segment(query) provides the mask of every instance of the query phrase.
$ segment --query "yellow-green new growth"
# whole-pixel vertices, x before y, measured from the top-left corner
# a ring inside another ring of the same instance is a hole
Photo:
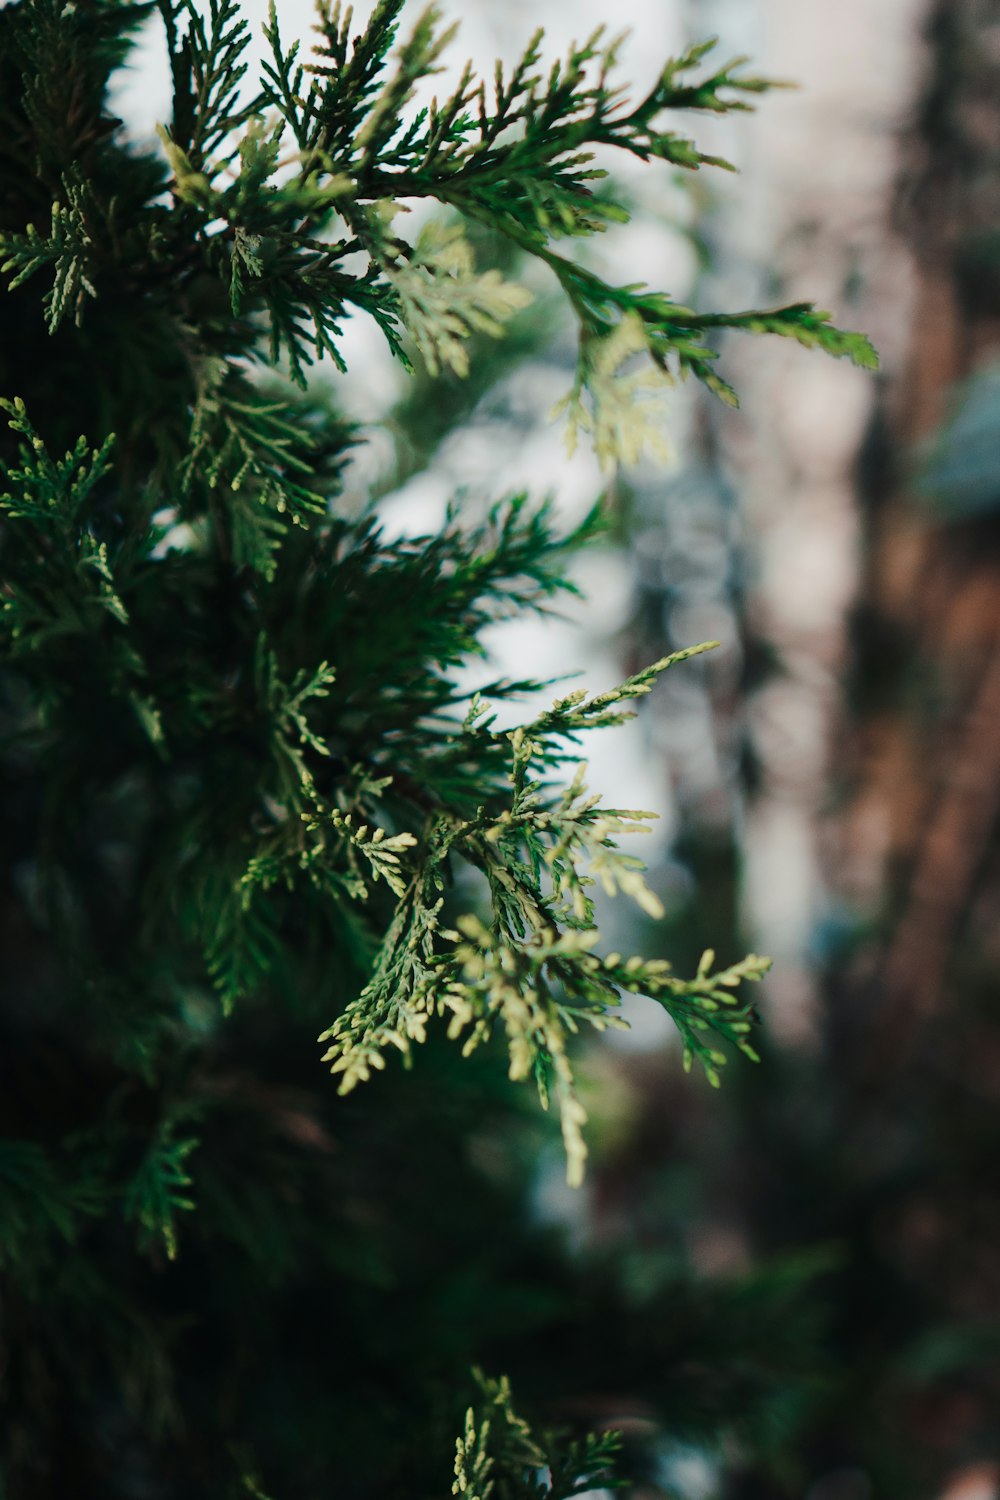
[[[535,1431],[514,1408],[509,1379],[492,1380],[476,1369],[473,1373],[482,1393],[478,1405],[467,1410],[462,1432],[456,1441],[452,1494],[460,1500],[490,1500],[491,1495],[532,1496],[540,1500],[564,1500],[603,1489],[611,1477],[611,1468],[620,1447],[620,1435],[612,1430],[588,1434],[576,1441],[563,1432]]]
[[[367,860],[375,882],[381,877],[397,897],[402,898],[408,885],[407,876],[401,868],[401,858],[405,851],[416,846],[417,840],[413,834],[405,832],[387,836],[383,827],[370,828],[366,825],[353,826],[351,813],[344,814],[334,811],[330,816],[330,825],[343,835]]]
[[[474,332],[501,338],[509,321],[533,301],[531,293],[524,287],[504,279],[495,268],[477,274],[471,248],[459,224],[444,225],[433,222],[424,227],[408,258],[392,257],[385,272],[399,299],[402,320],[433,376],[445,368],[462,377],[469,374],[468,340]]]
[[[571,455],[576,449],[580,432],[590,434],[602,468],[609,468],[619,463],[634,465],[646,452],[664,464],[671,458],[671,450],[664,431],[665,414],[662,396],[676,381],[662,366],[649,362],[649,344],[641,318],[630,311],[608,334],[583,334],[576,379],[570,392],[554,408],[553,417],[567,413],[567,448]],[[639,368],[627,369],[641,358]]]
[[[713,976],[709,953],[692,981],[677,980],[664,960],[596,956],[599,937],[592,895],[594,885],[627,895],[656,920],[663,907],[644,881],[642,862],[617,847],[621,836],[646,830],[651,813],[606,807],[586,789],[582,763],[568,786],[559,789],[544,778],[544,768],[564,758],[554,747],[585,729],[621,723],[630,701],[646,695],[662,672],[705,647],[675,653],[600,695],[571,692],[526,726],[497,733],[478,700],[464,727],[483,747],[504,745],[510,758],[508,801],[482,807],[472,819],[439,812],[421,837],[394,835],[388,872],[377,867],[378,849],[387,846],[337,813],[333,824],[372,865],[372,877],[388,877],[400,901],[368,985],[320,1037],[329,1044],[325,1055],[345,1094],[382,1067],[388,1047],[408,1057],[435,1017],[446,1020],[448,1035],[469,1055],[500,1029],[507,1048],[509,1076],[515,1080],[534,1078],[543,1105],[556,1098],[571,1185],[581,1184],[587,1152],[583,1132],[587,1114],[578,1097],[569,1052],[570,1042],[585,1025],[597,1031],[626,1024],[618,1013],[621,993],[643,994],[665,1006],[679,1028],[687,1054],[699,1057],[712,1084],[725,1057],[702,1034],[719,1037],[754,1057],[745,1035],[751,1010],[732,993],[742,980],[758,980],[768,965],[754,956]],[[452,930],[440,923],[445,864],[458,858],[481,872],[490,894],[491,920],[467,912]]]

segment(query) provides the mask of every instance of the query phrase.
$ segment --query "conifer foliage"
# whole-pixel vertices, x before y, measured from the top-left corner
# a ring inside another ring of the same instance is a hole
[[[531,300],[524,286],[473,254],[481,228],[550,269],[579,320],[579,364],[563,408],[608,464],[636,457],[654,433],[642,391],[689,375],[735,400],[714,367],[717,329],[775,333],[871,365],[871,346],[807,306],[705,316],[643,286],[606,283],[565,247],[624,219],[594,154],[620,151],[670,169],[714,165],[678,127],[688,112],[744,109],[768,84],[694,47],[638,102],[616,81],[616,42],[599,33],[551,63],[538,32],[515,67],[485,82],[468,66],[449,97],[422,102],[455,32],[432,7],[401,28],[401,0],[379,0],[366,24],[321,0],[311,51],[283,35],[273,5],[261,78],[247,78],[247,29],[236,0],[17,0],[0,10],[0,396],[7,427],[0,443],[0,752],[3,810],[3,997],[0,1012],[0,1310],[6,1354],[0,1488],[8,1495],[224,1495],[234,1475],[243,1493],[310,1494],[423,1493],[454,1459],[454,1494],[570,1496],[599,1481],[615,1446],[603,1437],[551,1451],[515,1415],[507,1385],[488,1382],[456,1443],[437,1397],[496,1339],[472,1317],[467,1341],[433,1342],[448,1279],[416,1315],[406,1239],[423,1198],[401,1194],[399,1172],[435,1194],[475,1117],[525,1122],[493,1075],[530,1080],[559,1110],[570,1182],[581,1181],[587,1147],[570,1054],[578,1031],[615,1025],[623,992],[665,1007],[713,1084],[728,1044],[751,1057],[752,1010],[740,987],[767,967],[758,957],[681,980],[666,961],[601,952],[593,891],[622,892],[655,918],[659,903],[618,841],[648,817],[589,796],[579,759],[585,731],[614,728],[665,672],[706,646],[677,651],[603,694],[570,693],[511,731],[495,719],[531,683],[500,681],[470,700],[454,676],[495,618],[541,608],[566,587],[564,559],[600,527],[597,513],[567,537],[536,497],[501,497],[484,513],[457,506],[439,534],[390,539],[341,492],[357,433],[317,365],[344,374],[344,320],[369,316],[401,362],[464,376],[481,340],[501,337]],[[174,98],[156,150],[131,144],[107,106],[107,86],[143,21],[165,29]],[[280,1411],[296,1381],[277,1377],[284,1319],[306,1289],[339,1302],[341,1347],[304,1356],[312,1406]],[[395,1068],[364,1105],[342,1098],[400,1054],[414,1081]],[[440,213],[408,239],[404,208],[430,198]]]

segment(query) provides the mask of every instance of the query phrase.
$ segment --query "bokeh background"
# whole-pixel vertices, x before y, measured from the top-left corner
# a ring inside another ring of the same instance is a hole
[[[643,850],[669,915],[659,924],[608,909],[614,943],[642,945],[688,970],[709,943],[728,961],[750,946],[776,960],[761,1001],[767,1031],[761,1068],[732,1068],[720,1096],[682,1074],[670,1028],[651,1007],[631,1007],[632,1031],[590,1055],[593,1171],[582,1195],[565,1191],[557,1149],[539,1167],[534,1209],[581,1245],[753,1289],[772,1301],[794,1286],[781,1350],[743,1343],[758,1387],[773,1356],[786,1372],[754,1419],[772,1424],[767,1466],[675,1436],[663,1444],[658,1484],[686,1500],[797,1494],[809,1500],[873,1500],[889,1494],[979,1500],[1000,1497],[1000,2],[991,0],[587,0],[463,4],[452,62],[515,55],[539,22],[554,53],[601,22],[631,29],[622,69],[640,90],[665,56],[703,35],[798,87],[768,95],[757,114],[699,123],[699,143],[734,160],[741,175],[707,174],[682,182],[650,167],[624,173],[634,221],[589,251],[598,267],[618,281],[644,279],[700,306],[738,307],[811,299],[872,337],[883,358],[879,377],[775,341],[732,339],[722,359],[744,402],[737,413],[681,387],[663,413],[673,459],[608,477],[585,450],[567,457],[562,430],[545,416],[567,387],[574,355],[570,321],[542,279],[533,309],[505,346],[484,350],[471,382],[406,383],[367,329],[352,329],[340,399],[370,430],[348,488],[359,508],[377,491],[386,525],[407,532],[433,527],[456,491],[471,505],[526,486],[576,518],[604,491],[612,528],[575,566],[585,599],[558,619],[496,626],[483,675],[579,675],[599,688],[674,647],[716,637],[721,650],[668,676],[635,724],[590,746],[591,782],[614,802],[657,809],[662,819]],[[141,135],[168,113],[155,27],[122,80],[117,109]],[[280,0],[284,34],[309,30],[306,0]],[[645,1417],[620,1389],[605,1404],[625,1427]],[[801,1345],[802,1381],[788,1385],[788,1349]]]

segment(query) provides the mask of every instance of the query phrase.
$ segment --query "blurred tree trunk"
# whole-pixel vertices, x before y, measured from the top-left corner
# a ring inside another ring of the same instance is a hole
[[[840,886],[854,904],[867,907],[888,891],[884,941],[865,954],[864,963],[880,994],[878,1065],[904,1065],[935,1018],[945,1022],[963,1003],[951,966],[961,939],[969,939],[987,966],[1000,968],[1000,951],[991,932],[997,913],[996,825],[1000,804],[1000,401],[992,409],[995,490],[967,506],[961,453],[962,429],[947,430],[957,386],[1000,357],[1000,9],[995,0],[940,0],[929,28],[934,68],[899,190],[898,219],[916,274],[912,340],[905,370],[879,407],[879,442],[870,450],[866,476],[868,537],[856,645],[859,696],[846,717],[844,747],[855,789],[840,830]],[[930,459],[914,477],[915,454],[933,440]]]
[[[838,953],[827,967],[828,1066],[840,1077],[838,1109],[855,1205],[865,1204],[862,1230],[879,1284],[905,1299],[911,1325],[880,1385],[909,1386],[896,1420],[911,1423],[927,1453],[927,1472],[948,1472],[941,1494],[1000,1494],[997,1439],[1000,1192],[996,1164],[1000,1143],[1000,453],[1000,381],[986,374],[1000,358],[1000,15],[997,0],[936,0],[927,30],[930,52],[927,84],[900,174],[895,223],[914,272],[912,329],[904,367],[882,389],[862,469],[863,571],[853,634],[852,675],[834,753],[845,795],[828,840],[830,885],[856,919],[853,957]],[[939,1364],[920,1365],[943,1339],[951,1345]]]

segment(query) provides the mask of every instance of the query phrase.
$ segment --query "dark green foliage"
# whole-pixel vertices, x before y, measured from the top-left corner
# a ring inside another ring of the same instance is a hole
[[[572,1297],[574,1268],[522,1211],[537,1126],[503,1076],[529,1077],[559,1101],[572,1181],[585,1156],[568,1046],[581,1024],[611,1025],[623,991],[663,1004],[715,1083],[723,1040],[750,1056],[751,1007],[735,992],[766,967],[757,957],[681,981],[665,961],[596,954],[594,883],[659,907],[616,840],[647,815],[603,807],[561,776],[586,730],[617,725],[689,647],[593,698],[573,692],[515,731],[497,731],[491,706],[538,684],[498,680],[470,701],[453,676],[498,617],[550,607],[568,552],[592,538],[598,517],[561,536],[546,505],[521,496],[455,507],[439,534],[391,540],[341,492],[356,432],[309,370],[322,357],[342,372],[341,331],[350,312],[370,314],[402,361],[463,375],[478,341],[500,336],[530,298],[504,268],[478,269],[462,217],[551,267],[581,320],[581,362],[569,409],[608,459],[634,453],[654,430],[635,393],[673,369],[720,388],[706,340],[718,326],[779,333],[868,362],[869,345],[804,307],[708,318],[636,287],[610,287],[551,246],[625,217],[595,189],[594,146],[686,168],[711,161],[668,126],[679,110],[740,108],[766,85],[729,68],[702,76],[703,47],[672,64],[637,106],[610,79],[616,49],[597,36],[542,75],[540,35],[491,94],[468,72],[446,102],[408,110],[451,35],[428,10],[391,59],[401,4],[381,3],[357,37],[339,8],[321,4],[316,59],[301,64],[269,20],[271,55],[256,95],[243,93],[246,26],[232,0],[161,0],[174,92],[161,155],[132,148],[105,107],[105,86],[149,7],[110,0],[21,0],[0,10],[0,252],[7,289],[2,314],[0,753],[4,853],[0,935],[6,960],[0,1009],[0,1260],[6,1347],[0,1477],[6,1496],[219,1496],[408,1495],[441,1492],[458,1429],[466,1494],[532,1495],[542,1465],[553,1498],[598,1482],[613,1452],[605,1437],[551,1449],[514,1417],[505,1386],[484,1386],[486,1412],[461,1429],[468,1369],[479,1358],[527,1375],[546,1369],[556,1392],[605,1372],[570,1367],[550,1340]],[[320,1027],[343,1091],[426,1040],[415,1074],[343,1101],[319,1065],[313,1038]],[[399,199],[433,197],[454,216],[409,244],[394,228]],[[598,1323],[625,1321],[607,1356],[624,1377],[636,1321],[609,1288],[596,1301]]]

